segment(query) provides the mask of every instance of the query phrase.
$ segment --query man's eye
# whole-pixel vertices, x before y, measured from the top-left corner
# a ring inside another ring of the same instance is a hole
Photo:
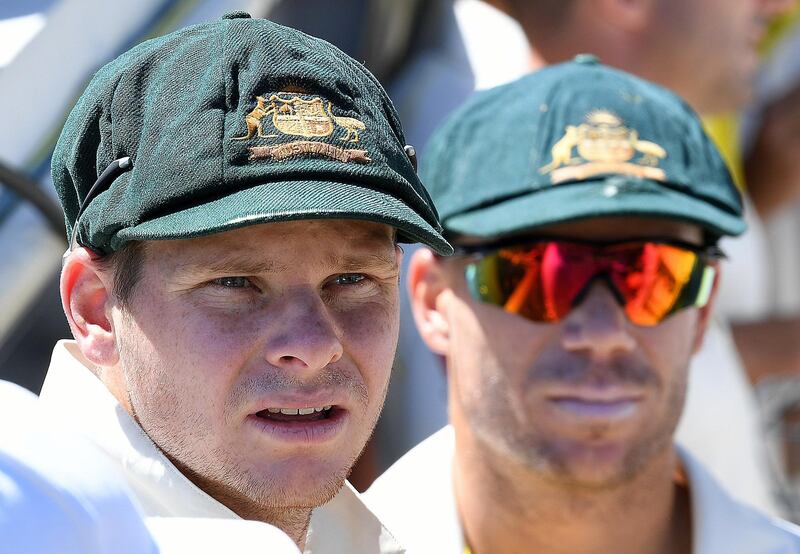
[[[357,284],[365,280],[366,278],[363,274],[357,273],[340,274],[334,279],[335,284],[344,286]]]
[[[224,277],[212,280],[212,284],[222,287],[227,288],[247,288],[252,286],[252,284],[246,277]]]

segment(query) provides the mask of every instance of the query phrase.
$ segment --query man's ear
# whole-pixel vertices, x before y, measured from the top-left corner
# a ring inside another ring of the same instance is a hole
[[[705,306],[699,309],[699,317],[693,349],[693,354],[695,354],[701,349],[705,333],[710,323],[717,293],[720,277],[720,265],[715,266],[715,273],[714,280],[708,301]]]
[[[108,275],[102,271],[93,253],[87,249],[80,247],[69,253],[63,265],[60,282],[62,305],[73,335],[83,355],[93,364],[103,367],[115,365],[118,361],[113,322],[111,318],[111,282]]]
[[[411,306],[416,325],[421,336],[431,350],[436,354],[443,355],[447,353],[449,345],[449,325],[445,316],[440,310],[438,298],[447,287],[440,260],[427,248],[420,248],[413,253],[408,269],[408,283]]]

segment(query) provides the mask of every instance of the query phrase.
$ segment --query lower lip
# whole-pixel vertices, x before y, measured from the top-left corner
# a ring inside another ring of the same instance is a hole
[[[260,417],[254,414],[249,415],[247,419],[248,423],[254,426],[262,433],[273,439],[286,443],[305,444],[311,445],[324,443],[332,440],[342,431],[348,416],[346,410],[339,408],[333,408],[327,418],[313,421],[278,421]]]
[[[638,409],[640,401],[636,399],[622,399],[614,401],[597,401],[578,398],[558,398],[549,400],[558,410],[576,418],[588,420],[593,420],[616,421],[625,419],[634,415]]]

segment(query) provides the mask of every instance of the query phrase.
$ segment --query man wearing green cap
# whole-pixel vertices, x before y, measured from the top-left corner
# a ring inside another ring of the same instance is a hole
[[[725,166],[690,107],[666,90],[583,56],[473,97],[432,137],[423,173],[457,255],[446,260],[423,248],[411,259],[409,281],[416,324],[430,348],[447,359],[450,425],[415,448],[376,482],[367,499],[408,550],[447,553],[642,553],[647,552],[752,553],[800,552],[800,531],[788,523],[774,521],[732,500],[699,463],[672,443],[685,398],[688,361],[701,345],[719,275],[718,237],[743,233],[742,204]]]
[[[453,251],[440,234],[437,213],[415,173],[413,148],[407,147],[393,106],[371,73],[329,44],[278,25],[237,12],[215,22],[193,26],[141,44],[99,70],[70,115],[53,156],[53,179],[65,212],[70,243],[60,280],[63,305],[75,339],[58,344],[41,395],[42,408],[90,437],[120,466],[146,516],[241,518],[264,521],[282,528],[303,549],[315,552],[399,552],[400,548],[344,481],[374,427],[385,396],[398,333],[398,242],[422,242],[444,255]]]

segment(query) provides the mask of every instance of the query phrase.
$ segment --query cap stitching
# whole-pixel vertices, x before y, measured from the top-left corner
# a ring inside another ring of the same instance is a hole
[[[219,63],[220,77],[223,89],[224,107],[221,111],[220,120],[220,135],[219,139],[220,157],[220,177],[223,184],[226,182],[225,168],[226,159],[225,130],[226,117],[228,110],[228,89],[225,68],[228,65],[225,63],[226,57],[224,32],[230,28],[231,23],[231,19],[225,19],[223,23],[224,31],[219,33],[218,37],[220,44],[221,55],[219,59],[223,60],[223,63]]]
[[[598,180],[592,180],[590,181],[577,181],[561,183],[557,185],[517,191],[506,195],[495,197],[465,208],[463,207],[456,212],[448,213],[442,216],[443,219],[465,215],[485,209],[526,196],[533,195],[545,191],[570,186],[598,186]],[[731,214],[736,215],[735,209],[712,197],[694,192],[688,193],[690,189],[687,185],[665,181],[658,181],[655,185],[662,187],[681,193],[711,205],[720,210]],[[607,177],[612,177],[615,175],[610,175]]]

